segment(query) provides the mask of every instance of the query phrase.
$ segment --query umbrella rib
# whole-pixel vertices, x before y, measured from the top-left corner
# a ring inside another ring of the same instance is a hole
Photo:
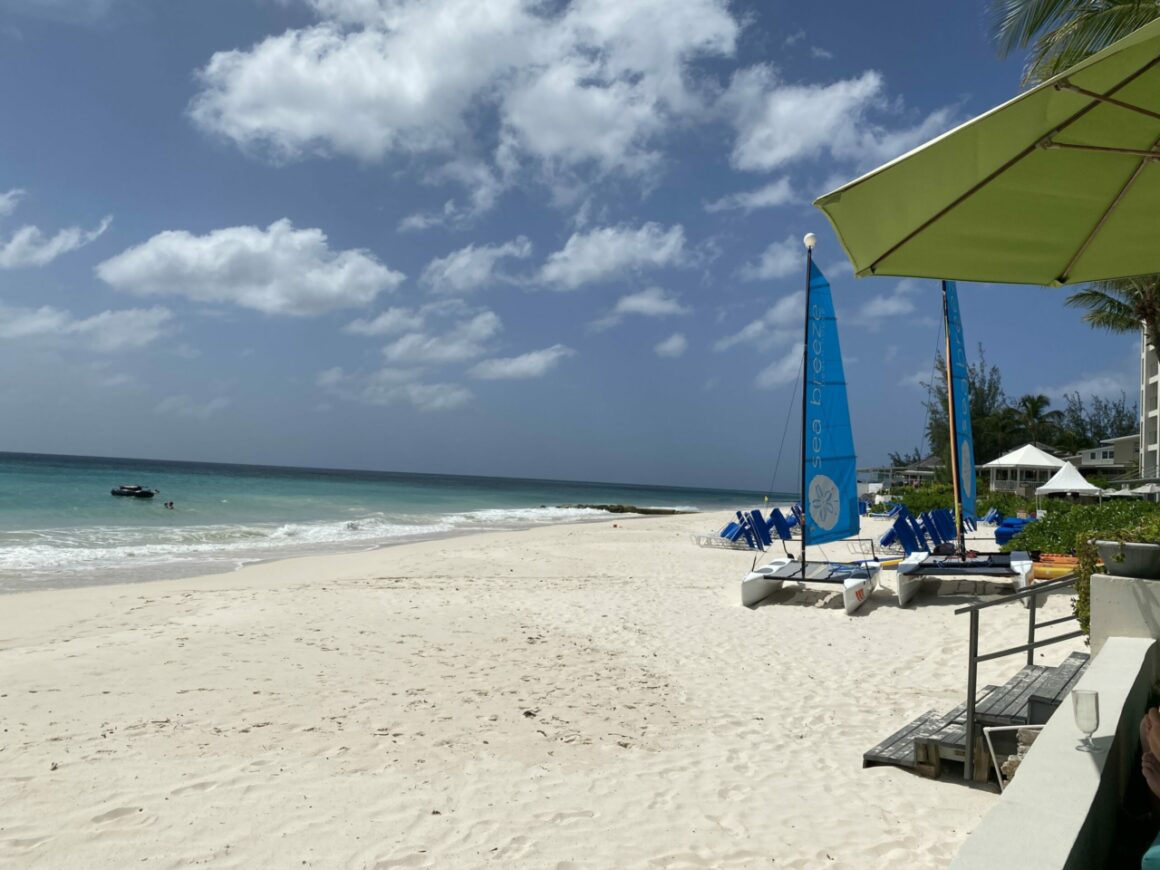
[[[1075,143],[1066,143],[1056,142],[1048,138],[1039,143],[1039,147],[1045,150],[1070,150],[1137,157],[1147,160],[1160,159],[1160,151],[1155,150],[1155,147],[1148,149],[1136,149]]]
[[[1065,80],[1053,85],[1056,90],[1064,90],[1079,94],[1101,102],[1141,114],[1156,120],[1160,120],[1160,114],[1142,107],[1116,99],[1108,95],[1100,94],[1073,84],[1069,81]]]
[[[1136,168],[1104,211],[1090,232],[1068,262],[1057,281],[1060,285],[1066,283],[1075,265],[1086,252],[1095,238],[1102,230],[1107,221],[1123,200],[1142,172],[1152,159],[1160,158],[1160,153],[1154,151],[1160,144],[1160,136],[1154,142],[1147,155],[1140,159]]]
[[[1043,144],[1101,104],[1099,100],[1093,99],[1087,105],[1078,110],[1062,122],[1022,150],[941,209],[871,262],[867,270],[874,274],[879,264],[987,185],[1030,154],[1041,148]],[[1104,97],[1114,94],[1160,63],[1160,54],[1105,92]]]

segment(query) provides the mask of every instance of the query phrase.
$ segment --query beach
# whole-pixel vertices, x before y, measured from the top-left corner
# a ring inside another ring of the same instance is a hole
[[[207,577],[4,595],[0,623],[0,865],[8,867],[504,867],[557,868],[942,867],[998,797],[992,787],[969,787],[951,777],[937,782],[894,768],[861,768],[862,753],[927,709],[948,710],[964,698],[968,620],[953,613],[970,595],[925,592],[906,610],[893,603],[893,571],[864,607],[847,617],[832,590],[814,586],[749,611],[738,604],[740,579],[753,561],[752,553],[697,548],[689,537],[723,525],[726,512],[551,526],[413,543],[366,552],[270,562]],[[984,648],[1019,645],[1026,637],[1026,610],[1014,603],[982,614]],[[980,684],[1007,678],[1025,663],[1019,655],[981,665]],[[1042,619],[1070,612],[1069,596],[1049,596]],[[1080,642],[1040,649],[1043,663],[1057,664]],[[821,548],[830,559],[845,556],[847,544]]]

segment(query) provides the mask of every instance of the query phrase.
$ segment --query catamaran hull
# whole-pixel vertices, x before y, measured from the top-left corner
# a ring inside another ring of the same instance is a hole
[[[741,599],[744,606],[753,607],[783,587],[784,583],[788,581],[804,585],[803,581],[797,578],[783,576],[787,566],[801,566],[798,562],[787,557],[780,557],[749,573],[743,580],[741,586]],[[841,582],[844,609],[849,615],[862,606],[878,585],[881,569],[878,562],[868,561],[859,566],[861,570],[838,581],[820,581],[828,583]],[[820,582],[807,577],[805,582]]]
[[[896,569],[896,592],[899,606],[906,606],[914,597],[921,587],[922,577],[913,573],[929,556],[929,552],[917,551],[908,556],[899,563]]]
[[[1026,589],[1031,582],[1034,570],[1034,563],[1027,552],[1017,551],[1011,553],[1009,562],[1000,571],[989,567],[971,571],[970,566],[961,566],[944,570],[933,568],[928,562],[931,558],[931,553],[919,551],[909,555],[898,564],[896,585],[899,605],[904,607],[920,589],[923,576],[961,576],[1006,577],[1011,579],[1015,593]],[[1023,599],[1025,606],[1028,599]]]

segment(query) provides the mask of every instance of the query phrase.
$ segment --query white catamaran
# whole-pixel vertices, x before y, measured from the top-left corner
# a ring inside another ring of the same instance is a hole
[[[947,408],[951,449],[950,459],[954,493],[956,532],[955,552],[951,555],[937,555],[920,551],[908,555],[897,567],[897,597],[900,605],[906,605],[919,590],[923,576],[977,576],[1010,577],[1017,592],[1027,587],[1032,577],[1033,562],[1028,552],[996,553],[980,553],[967,550],[964,523],[967,516],[975,518],[976,484],[968,386],[968,372],[957,293],[954,282],[942,281],[943,307],[946,341]]]
[[[856,563],[807,562],[806,546],[835,542],[857,534],[859,527],[855,457],[838,332],[829,283],[811,259],[816,237],[811,233],[806,235],[807,269],[803,363],[802,428],[802,545],[800,562],[788,554],[750,572],[741,583],[742,605],[753,606],[780,589],[785,582],[837,584],[842,588],[844,607],[849,614],[864,604],[877,585],[882,566],[876,560]]]

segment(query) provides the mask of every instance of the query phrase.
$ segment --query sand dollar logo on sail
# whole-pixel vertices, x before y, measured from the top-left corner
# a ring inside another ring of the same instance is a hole
[[[826,531],[832,530],[837,523],[841,513],[841,506],[838,487],[831,478],[823,474],[818,474],[812,479],[809,489],[809,510],[810,518],[817,526]]]

